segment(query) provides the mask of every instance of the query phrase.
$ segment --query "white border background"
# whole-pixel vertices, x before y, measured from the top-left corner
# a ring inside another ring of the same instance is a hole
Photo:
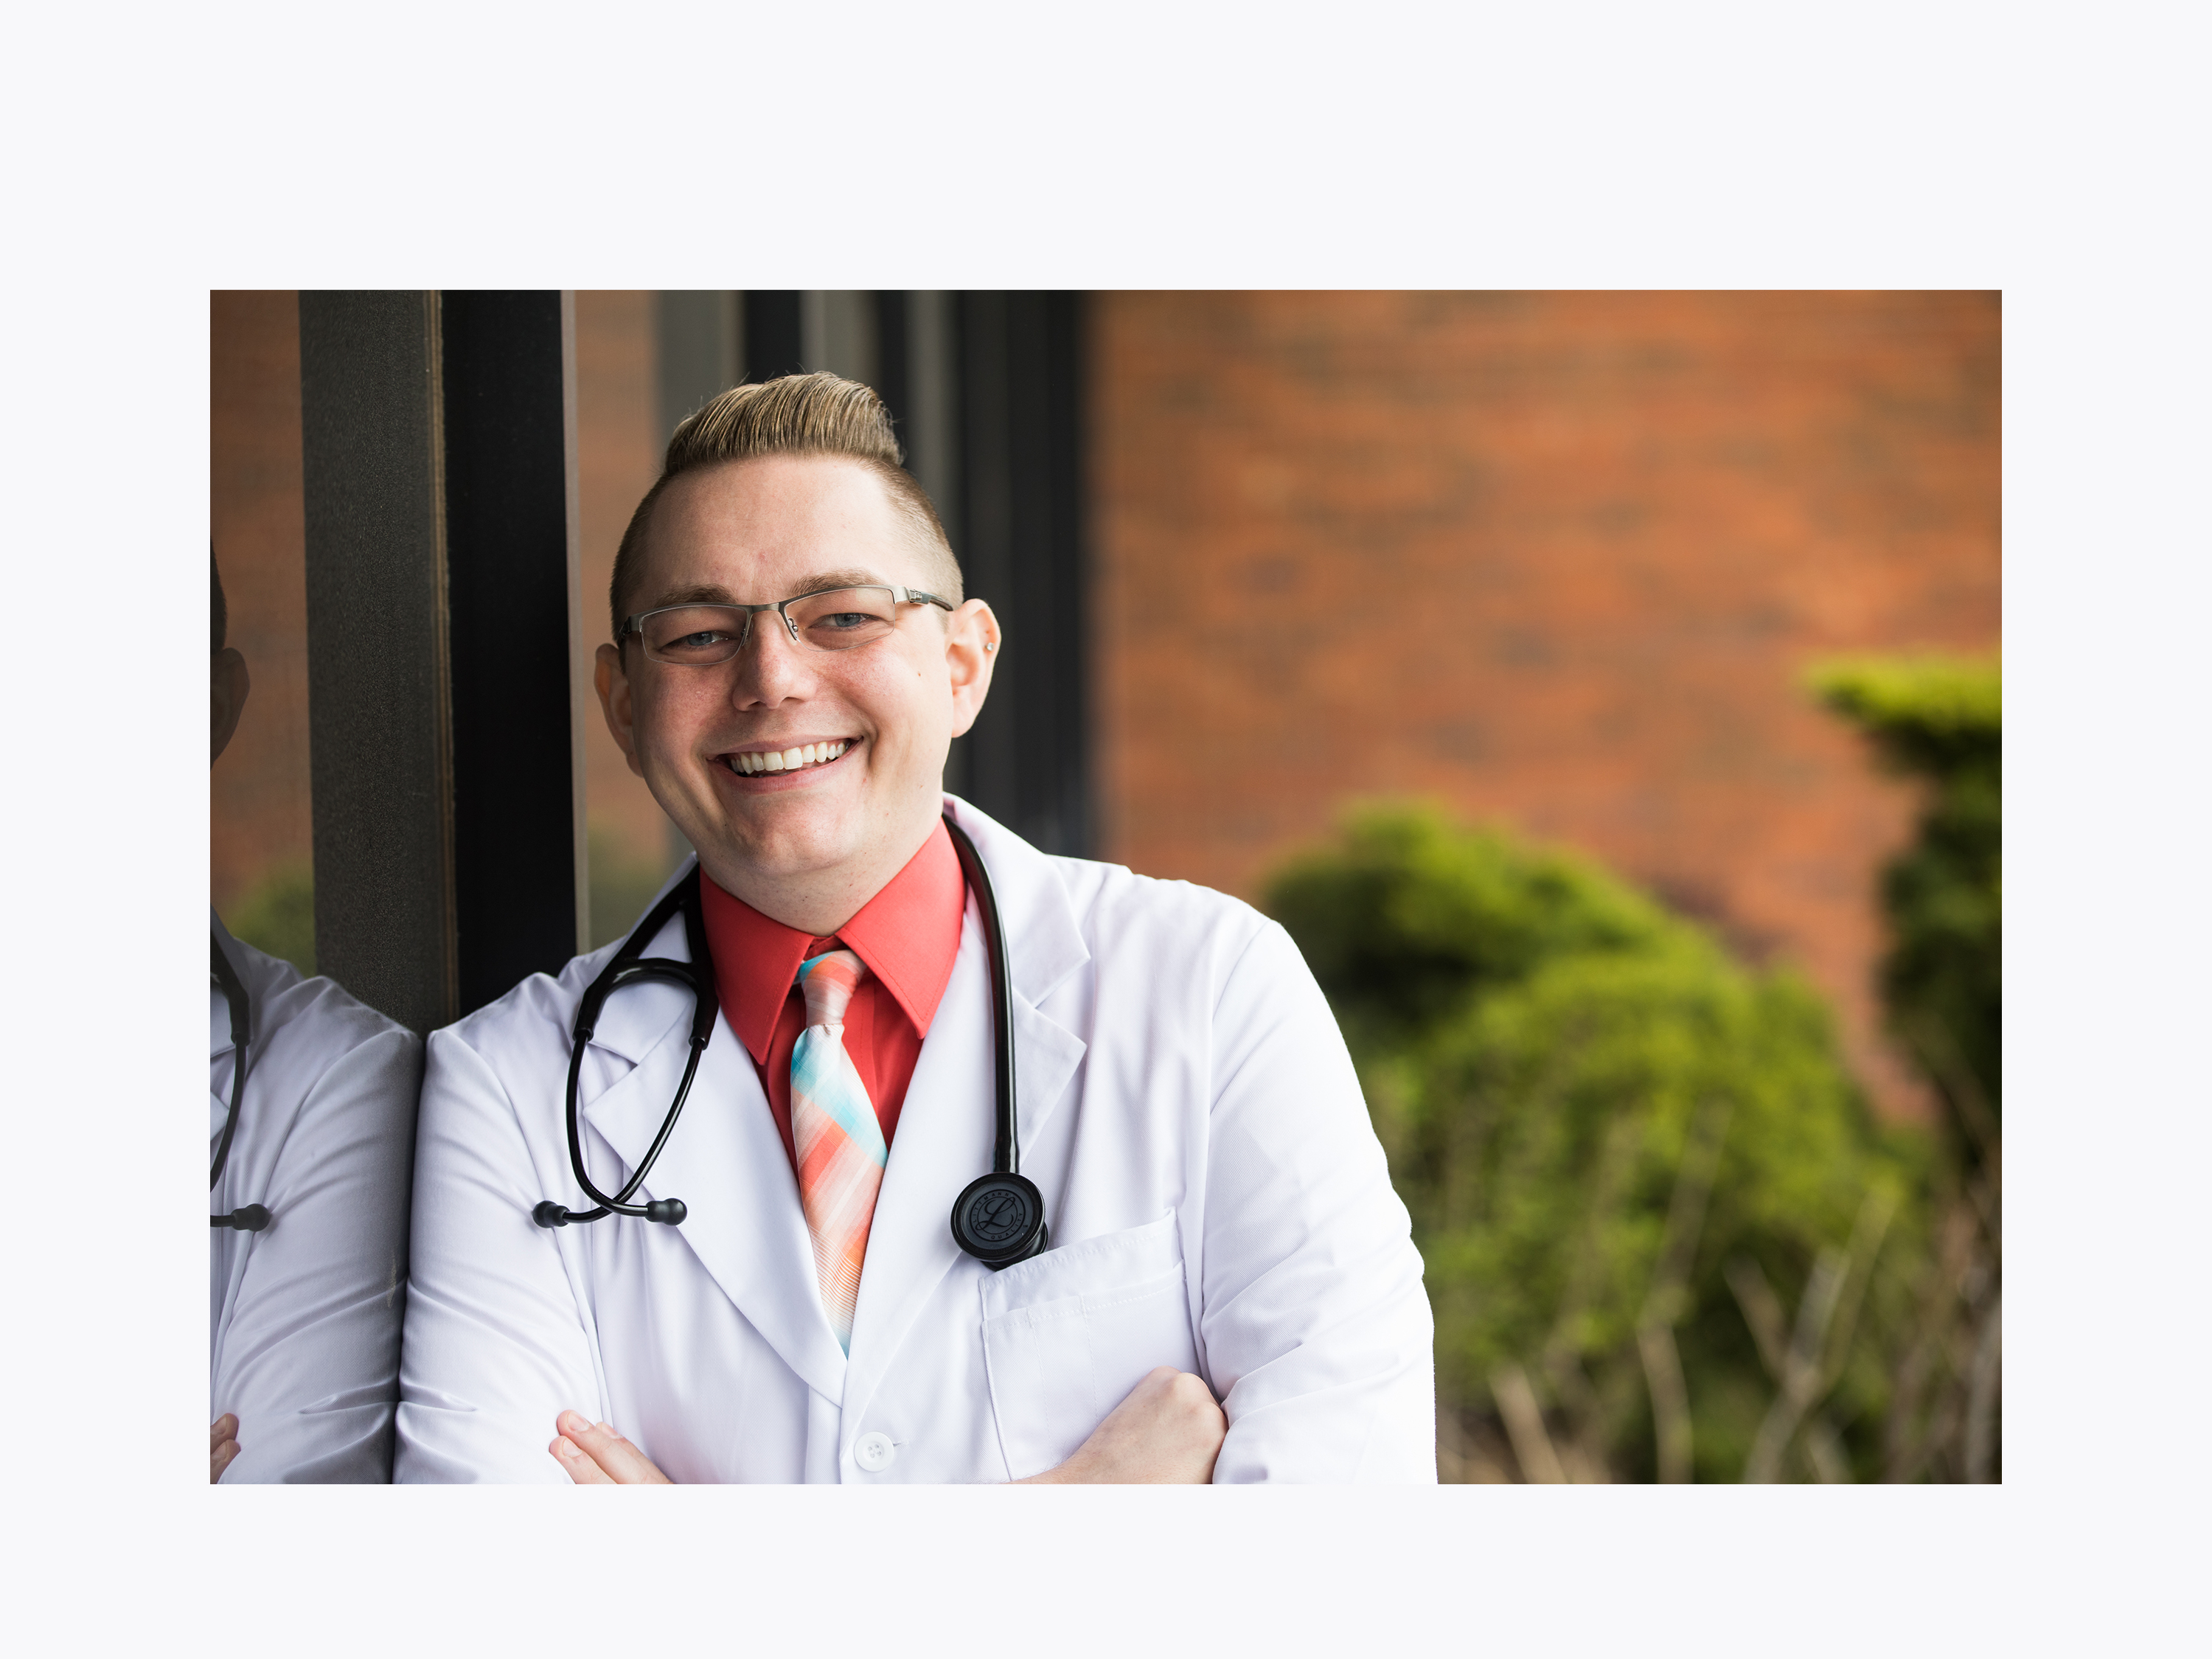
[[[7,468],[18,760],[8,816],[12,1223],[5,1391],[18,1499],[5,1509],[16,1640],[106,1652],[172,1644],[270,1651],[724,1650],[1057,1651],[1462,1649],[1987,1651],[2003,1641],[2119,1652],[2174,1649],[2205,1552],[2204,1310],[2197,1190],[2205,1172],[2206,829],[2206,276],[2201,24],[2179,7],[1960,5],[1164,5],[1104,8],[636,6],[143,7],[16,16],[6,108]],[[210,287],[1972,287],[2005,290],[2011,1293],[2002,1489],[1443,1489],[1425,1492],[695,1490],[653,1496],[307,1489],[212,1492],[197,1480],[204,1391],[197,1115],[198,1001],[208,847],[198,692]]]

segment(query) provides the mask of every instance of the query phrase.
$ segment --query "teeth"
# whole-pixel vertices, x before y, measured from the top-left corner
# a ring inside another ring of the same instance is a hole
[[[850,745],[847,741],[798,745],[782,751],[744,752],[733,757],[734,769],[748,775],[799,769],[808,766],[822,764],[840,757]]]

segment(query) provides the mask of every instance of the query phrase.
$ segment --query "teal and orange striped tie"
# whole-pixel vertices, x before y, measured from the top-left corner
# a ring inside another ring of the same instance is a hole
[[[842,1348],[849,1352],[853,1318],[870,1225],[888,1153],[876,1112],[842,1041],[844,1015],[866,968],[855,953],[840,948],[802,962],[797,975],[805,1002],[807,1024],[795,1043],[791,1061],[791,1111],[802,1207],[809,1227],[824,1307]]]

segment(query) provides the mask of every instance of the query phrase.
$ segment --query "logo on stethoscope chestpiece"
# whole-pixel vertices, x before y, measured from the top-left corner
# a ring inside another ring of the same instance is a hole
[[[1017,1174],[998,1173],[981,1177],[963,1192],[953,1209],[952,1223],[956,1241],[962,1249],[996,1269],[1028,1257],[1046,1246],[1042,1225],[1042,1196],[1027,1178]]]
[[[1006,1244],[1028,1230],[1034,1212],[1024,1194],[1011,1188],[997,1187],[978,1195],[969,1206],[967,1219],[969,1231],[980,1242],[993,1246]]]

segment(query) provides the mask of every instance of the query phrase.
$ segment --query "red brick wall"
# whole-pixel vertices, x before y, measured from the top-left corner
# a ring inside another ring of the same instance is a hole
[[[1875,1037],[1876,869],[1909,830],[1911,798],[1798,690],[1806,663],[1844,650],[1994,647],[1999,638],[1999,303],[1989,295],[1285,294],[1101,295],[1093,309],[1091,434],[1103,852],[1139,870],[1254,896],[1266,870],[1358,796],[1414,791],[1588,850],[1711,919],[1754,954],[1796,959],[1838,1002],[1855,1060],[1890,1110],[1916,1111],[1917,1091]]]

